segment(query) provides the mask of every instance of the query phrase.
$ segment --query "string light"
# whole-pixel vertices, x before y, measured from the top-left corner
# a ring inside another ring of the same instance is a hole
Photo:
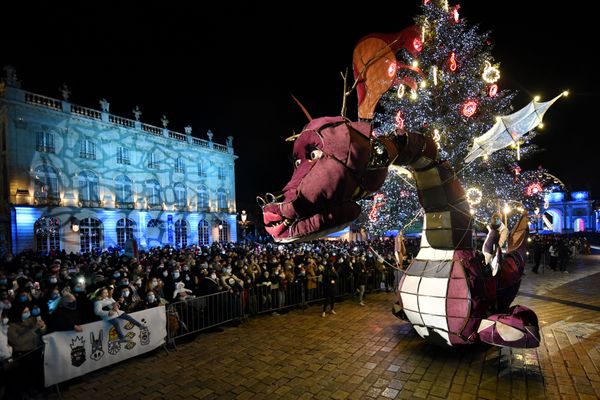
[[[484,70],[482,74],[482,78],[485,82],[490,83],[494,83],[500,79],[500,73],[499,69],[495,66],[491,66],[493,65],[488,61],[485,61],[485,65]]]
[[[407,44],[408,51],[397,51],[398,64],[395,87],[383,94],[374,115],[373,121],[379,134],[388,135],[396,130],[396,117],[400,109],[405,131],[429,131],[430,136],[435,141],[440,160],[448,160],[464,188],[477,188],[481,193],[480,203],[469,210],[475,221],[486,221],[498,208],[498,198],[530,203],[526,207],[533,210],[537,197],[538,205],[542,204],[543,192],[530,197],[525,196],[526,186],[535,181],[523,169],[516,183],[514,172],[504,167],[515,163],[516,157],[515,152],[508,149],[495,152],[466,165],[463,161],[474,138],[488,130],[496,115],[510,115],[516,93],[509,90],[499,92],[499,64],[495,63],[487,34],[481,33],[477,27],[469,27],[460,12],[456,23],[453,3],[448,11],[443,10],[447,3],[443,0],[428,1],[424,0],[421,14],[415,19],[420,21],[416,36],[423,45],[418,54],[413,50],[415,37],[411,37]],[[412,222],[420,209],[414,178],[402,174],[390,173],[379,192],[385,194],[385,202],[376,209],[376,222],[370,222],[369,213],[373,205],[373,198],[363,200],[359,203],[366,211],[356,223],[375,236],[382,235],[386,230],[404,229],[408,221]],[[519,144],[523,158],[532,150],[531,145]],[[414,75],[418,66],[427,73],[426,77]],[[487,79],[498,79],[494,82],[487,82],[482,78],[485,71]],[[528,134],[528,144],[530,138],[536,135],[536,129]],[[453,127],[450,133],[444,129],[449,126]],[[424,88],[421,81],[428,81]],[[467,107],[466,101],[474,101]]]
[[[397,95],[398,98],[402,99],[404,97],[405,91],[406,88],[404,84],[400,84],[398,88]]]
[[[467,202],[472,206],[480,204],[482,200],[483,196],[483,195],[480,189],[473,187],[472,188],[468,188],[466,191]]]
[[[438,129],[434,129],[434,132],[433,139],[436,144],[436,145],[439,150],[441,146],[440,143],[441,137]]]
[[[449,67],[450,71],[455,72],[457,68],[457,65],[454,52],[451,52],[450,58],[449,61]]]

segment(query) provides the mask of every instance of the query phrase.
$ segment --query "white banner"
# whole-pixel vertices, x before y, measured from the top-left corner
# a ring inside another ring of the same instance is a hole
[[[144,328],[139,328],[132,323],[122,319],[117,319],[118,323],[128,341],[120,344],[115,328],[107,321],[100,321],[82,325],[83,331],[79,332],[71,331],[50,333],[42,337],[45,346],[44,357],[44,370],[46,387],[83,375],[98,369],[150,351],[165,343],[166,333],[166,318],[165,307],[161,306],[133,313],[129,315],[142,324]]]

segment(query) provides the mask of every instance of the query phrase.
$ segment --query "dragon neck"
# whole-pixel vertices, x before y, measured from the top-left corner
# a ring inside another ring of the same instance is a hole
[[[438,159],[437,147],[432,138],[414,133],[407,133],[388,140],[387,147],[393,143],[397,151],[393,163],[394,165],[407,166],[411,168],[415,179],[418,193],[419,201],[425,212],[424,231],[428,243],[433,249],[440,250],[472,249],[472,219],[469,206],[464,191],[453,170],[449,163]]]

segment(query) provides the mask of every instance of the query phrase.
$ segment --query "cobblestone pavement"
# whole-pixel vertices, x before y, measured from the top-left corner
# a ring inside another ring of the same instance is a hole
[[[314,305],[304,311],[295,310],[283,315],[256,317],[237,327],[226,327],[223,332],[201,334],[192,341],[181,344],[173,351],[160,350],[81,377],[61,386],[63,399],[109,399],[115,396],[132,399],[399,399],[410,398],[437,399],[512,399],[532,398],[596,399],[600,396],[600,256],[584,256],[570,266],[570,275],[546,269],[543,274],[535,275],[528,269],[515,303],[531,307],[539,315],[543,338],[539,349],[503,349],[481,345],[442,350],[423,341],[408,324],[396,319],[390,313],[393,293],[379,293],[366,296],[366,307],[360,307],[354,298],[336,304],[337,315],[321,316],[321,306]]]

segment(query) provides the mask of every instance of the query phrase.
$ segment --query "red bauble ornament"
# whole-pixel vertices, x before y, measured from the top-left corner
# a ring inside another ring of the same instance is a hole
[[[534,182],[527,186],[526,191],[526,195],[528,196],[532,196],[540,193],[544,190],[543,189],[542,185],[538,182]]]
[[[469,100],[464,103],[461,111],[464,116],[466,117],[470,117],[476,113],[477,109],[477,102],[473,100]]]
[[[495,97],[497,94],[498,90],[498,86],[497,84],[493,84],[489,86],[488,93],[489,97]]]

